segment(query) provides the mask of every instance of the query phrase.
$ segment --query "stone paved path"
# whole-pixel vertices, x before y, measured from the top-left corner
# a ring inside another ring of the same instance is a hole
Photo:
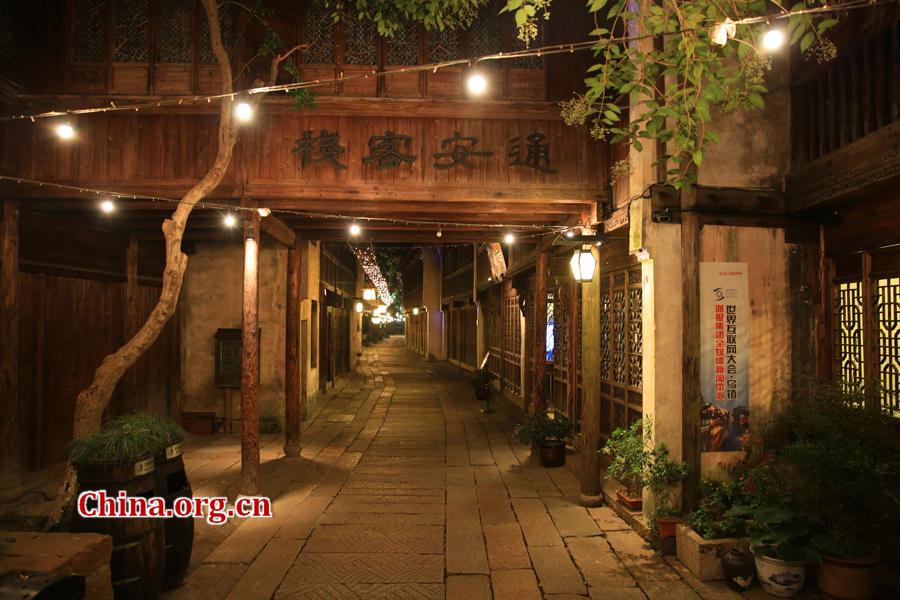
[[[219,527],[198,521],[192,568],[185,586],[164,594],[165,600],[268,600],[340,599],[344,598],[397,599],[521,600],[591,598],[598,600],[744,600],[744,596],[728,591],[723,582],[699,583],[674,558],[660,558],[609,508],[586,509],[577,505],[578,480],[567,468],[543,469],[527,448],[511,437],[515,422],[502,409],[484,416],[463,371],[449,364],[427,363],[403,348],[399,336],[365,349],[356,375],[323,401],[323,408],[302,433],[303,457],[291,460],[283,455],[281,435],[261,436],[263,493],[273,499],[273,518],[236,520]],[[234,500],[240,474],[236,436],[192,439],[185,463],[196,495],[227,495]],[[767,596],[756,586],[747,597],[757,600]]]

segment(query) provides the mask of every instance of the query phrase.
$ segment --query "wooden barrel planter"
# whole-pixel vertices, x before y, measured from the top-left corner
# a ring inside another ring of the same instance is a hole
[[[110,570],[115,600],[158,600],[161,590],[165,560],[165,544],[163,519],[119,517],[107,518],[83,518],[75,512],[72,524],[73,531],[98,533],[111,536],[113,540],[113,549],[110,564]],[[80,491],[104,491],[108,497],[117,497],[122,490],[130,497],[150,498],[156,495],[154,472],[154,460],[147,455],[145,459],[132,464],[124,465],[107,462],[94,462],[79,468]]]
[[[187,572],[191,556],[194,536],[194,518],[181,518],[173,516],[164,521],[165,539],[165,565],[162,588],[166,591],[183,583]],[[173,509],[173,504],[177,498],[192,498],[192,489],[186,475],[182,455],[182,445],[178,444],[167,448],[165,456],[157,457],[154,475],[157,494],[165,499],[166,509]]]

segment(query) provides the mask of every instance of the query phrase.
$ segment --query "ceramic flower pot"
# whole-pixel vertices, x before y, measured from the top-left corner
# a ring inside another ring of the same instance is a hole
[[[789,598],[797,596],[801,591],[805,581],[805,564],[801,562],[788,562],[773,558],[756,556],[755,561],[757,576],[764,590],[771,595]]]
[[[638,511],[642,509],[642,496],[639,490],[622,489],[620,490],[616,490],[616,495],[620,502],[628,507],[630,511]]]
[[[736,549],[733,549],[719,557],[725,581],[729,589],[738,592],[743,592],[747,590],[752,583],[755,573],[754,557],[750,554]]]
[[[817,585],[824,596],[832,600],[871,600],[876,597],[876,566],[879,558],[855,561],[835,558],[823,555],[823,561],[817,571]]]
[[[566,445],[550,446],[539,445],[539,457],[542,464],[545,468],[559,467],[565,465],[566,455]]]
[[[669,537],[674,537],[676,534],[676,525],[686,521],[680,517],[658,517],[656,519],[657,529],[660,537],[664,538]]]

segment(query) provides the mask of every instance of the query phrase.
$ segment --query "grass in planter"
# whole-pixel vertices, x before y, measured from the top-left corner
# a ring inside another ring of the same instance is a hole
[[[152,456],[164,455],[167,447],[182,442],[186,437],[186,432],[171,419],[143,412],[115,418],[107,422],[100,431],[75,440],[71,444],[71,456],[76,466],[83,466],[92,462],[111,462],[122,465],[134,463],[136,459],[147,452]]]

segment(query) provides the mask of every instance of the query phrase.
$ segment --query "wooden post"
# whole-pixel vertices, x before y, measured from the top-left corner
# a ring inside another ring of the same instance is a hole
[[[823,380],[831,381],[835,379],[834,313],[835,309],[834,280],[835,272],[834,261],[825,256],[824,233],[824,227],[821,227],[819,248],[820,264],[819,274],[821,278],[820,287],[821,298],[817,310],[817,353],[818,377]]]
[[[862,268],[861,297],[863,318],[862,349],[864,384],[867,408],[877,409],[880,405],[880,399],[877,392],[879,353],[879,334],[876,317],[877,279],[872,279],[872,255],[865,250],[862,254]]]
[[[288,249],[288,260],[287,269],[288,273],[287,290],[285,379],[285,442],[284,451],[287,457],[296,457],[300,455],[301,447],[299,442],[301,417],[300,394],[300,293],[302,262],[302,251],[298,245]]]
[[[3,210],[2,244],[0,250],[3,261],[0,273],[0,336],[0,502],[8,502],[22,498],[20,449],[19,444],[18,401],[18,306],[17,295],[19,231],[19,210],[16,202],[6,201]]]
[[[682,225],[683,337],[682,358],[683,362],[682,409],[682,459],[693,466],[684,480],[682,501],[685,512],[693,511],[698,505],[697,488],[700,478],[700,407],[701,401],[700,362],[700,290],[699,281],[700,239],[697,191],[696,185],[681,190]]]
[[[242,365],[241,388],[241,419],[242,495],[255,496],[260,494],[259,463],[260,459],[259,440],[259,417],[258,394],[259,360],[259,317],[258,313],[259,257],[259,214],[254,210],[252,220],[245,221],[245,244],[242,313]]]
[[[134,337],[140,327],[137,305],[138,286],[137,282],[138,270],[138,240],[135,233],[130,233],[129,246],[126,256],[126,290],[124,324],[124,339],[128,340]],[[122,381],[123,396],[121,410],[121,414],[132,414],[139,410],[136,369],[132,365],[125,374]]]
[[[580,341],[578,335],[578,322],[580,307],[578,295],[578,288],[580,284],[573,279],[569,278],[567,285],[569,289],[568,340],[567,399],[568,414],[576,418],[576,408],[578,392],[578,370],[579,366],[578,355]]]
[[[546,367],[547,279],[549,263],[548,255],[542,244],[538,244],[536,252],[535,319],[535,329],[533,353],[534,374],[533,387],[533,407],[535,415],[547,408],[547,404],[544,392],[544,380]]]
[[[600,364],[599,343],[582,344],[582,362],[589,367],[583,370],[582,409],[582,436],[581,447],[582,459],[580,475],[580,488],[579,503],[583,506],[592,507],[599,506],[603,500],[602,490],[603,478],[598,450],[601,442],[600,429],[601,414],[600,401],[599,368],[594,367]],[[595,272],[592,282],[582,284],[582,299],[580,308],[583,320],[583,340],[600,340],[599,279],[599,267]]]

